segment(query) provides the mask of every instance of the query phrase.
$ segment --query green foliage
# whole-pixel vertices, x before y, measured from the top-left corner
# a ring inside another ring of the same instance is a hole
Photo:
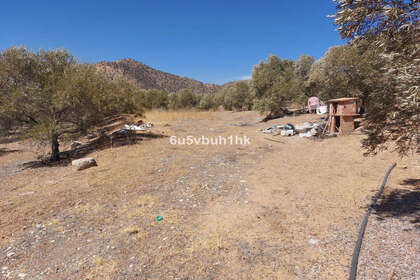
[[[199,96],[200,95],[194,94],[189,90],[187,89],[183,89],[176,93],[169,94],[168,107],[168,108],[173,109],[190,109],[197,106],[200,103]]]
[[[254,108],[261,112],[268,112],[273,116],[282,114],[287,104],[300,99],[300,97],[304,95],[304,89],[302,80],[297,76],[293,61],[289,60],[282,60],[276,56],[270,56],[267,61],[261,61],[258,65],[254,67],[251,84],[251,91],[254,97]]]
[[[200,99],[200,101],[198,107],[201,110],[208,110],[212,109],[216,107],[215,98],[215,94],[203,94]]]
[[[166,109],[168,108],[169,98],[167,93],[163,91],[154,89],[150,89],[152,90],[148,90],[143,93],[143,97],[144,107],[148,109]]]
[[[350,38],[352,45],[357,45],[361,42],[365,42],[369,47],[379,52],[385,63],[382,69],[382,81],[376,89],[371,91],[367,96],[370,108],[368,113],[366,129],[368,137],[363,143],[364,147],[371,153],[388,147],[390,143],[395,143],[399,153],[403,155],[410,151],[420,152],[419,138],[420,124],[420,58],[420,51],[418,38],[420,38],[420,4],[418,0],[391,0],[364,1],[336,0],[338,12],[335,16],[335,22],[343,38]]]
[[[368,94],[377,87],[378,82],[381,78],[380,70],[384,64],[383,59],[373,49],[367,48],[361,43],[359,46],[341,46],[331,47],[324,56],[324,57],[314,63],[312,66],[307,83],[312,93],[324,100],[343,97],[360,97],[365,101]]]
[[[24,48],[11,48],[0,53],[0,115],[4,119],[12,119],[15,124],[21,124],[20,129],[24,130],[25,136],[42,141],[51,141],[52,145],[51,160],[58,160],[58,139],[80,133],[84,133],[92,126],[106,117],[118,113],[140,113],[143,108],[135,100],[141,93],[138,88],[123,79],[109,80],[97,72],[95,67],[78,63],[72,55],[64,50],[39,51],[34,53]]]
[[[232,84],[224,88],[219,92],[215,98],[215,102],[218,106],[222,105],[225,110],[250,110],[252,106],[252,97],[250,94],[250,89],[247,81],[241,81]]]
[[[305,81],[308,79],[310,70],[312,65],[315,61],[315,60],[312,56],[304,55],[305,54],[301,55],[297,61],[295,62],[294,67],[296,75],[302,80]]]

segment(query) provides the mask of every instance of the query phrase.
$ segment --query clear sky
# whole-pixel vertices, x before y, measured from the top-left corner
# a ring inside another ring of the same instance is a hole
[[[311,55],[317,59],[322,56],[330,46],[344,44],[330,19],[325,16],[335,13],[335,3],[331,0],[244,0],[240,1],[230,0],[190,0],[108,1],[78,0],[32,1],[3,1],[1,5],[0,28],[0,49],[2,50],[14,45],[25,46],[33,50],[65,47],[83,62],[94,62],[127,58],[135,59],[159,70],[208,82],[219,84],[249,76],[254,65],[271,54],[275,54],[282,58],[297,59],[301,53]]]

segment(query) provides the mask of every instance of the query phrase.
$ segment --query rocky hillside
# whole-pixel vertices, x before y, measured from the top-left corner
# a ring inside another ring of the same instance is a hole
[[[219,85],[202,83],[202,82],[196,80],[175,75],[157,70],[132,59],[125,59],[123,60],[118,60],[114,62],[101,62],[96,64],[97,68],[111,78],[122,75],[128,79],[133,81],[140,87],[144,89],[158,89],[169,93],[178,91],[185,88],[189,89],[194,93],[215,93],[221,88]]]

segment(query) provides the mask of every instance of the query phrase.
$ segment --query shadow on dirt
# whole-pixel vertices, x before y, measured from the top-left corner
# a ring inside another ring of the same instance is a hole
[[[394,190],[390,193],[381,199],[380,201],[374,208],[378,217],[378,219],[382,220],[388,217],[405,217],[409,219],[411,223],[416,224],[416,227],[420,227],[420,192],[419,179],[408,179],[403,181],[403,185],[411,185],[415,187],[412,189],[398,189]]]
[[[12,143],[17,142],[22,139],[17,135],[13,135],[11,136],[1,136],[0,139],[0,144],[8,144]]]
[[[5,148],[0,148],[0,157],[7,154],[17,152],[21,151],[19,150],[12,150]]]
[[[47,158],[43,158],[35,161],[27,162],[22,165],[23,169],[32,168],[50,167],[59,166],[66,166],[70,164],[72,160],[82,158],[88,155],[93,152],[107,149],[114,148],[121,146],[132,145],[144,140],[151,139],[162,138],[169,137],[163,134],[159,134],[148,132],[144,133],[128,134],[118,134],[111,137],[107,136],[103,136],[96,139],[92,140],[88,143],[80,146],[71,150],[60,152],[60,161],[52,162]]]
[[[417,187],[420,187],[420,179],[416,179],[411,178],[404,180],[402,183],[402,185],[409,185]]]

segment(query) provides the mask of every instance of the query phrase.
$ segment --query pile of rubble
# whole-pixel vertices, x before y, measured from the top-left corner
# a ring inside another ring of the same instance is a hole
[[[314,122],[305,122],[304,124],[295,126],[289,123],[285,125],[274,125],[268,128],[262,129],[262,132],[266,134],[270,134],[274,136],[278,135],[285,136],[292,136],[297,134],[301,137],[313,137],[317,136],[324,135],[326,131],[327,121],[326,119],[321,119]]]
[[[154,125],[150,122],[143,123],[141,120],[139,123],[135,124],[125,124],[123,128],[113,132],[112,134],[115,135],[119,135],[123,134],[124,135],[130,133],[132,133],[138,131],[150,131],[150,130],[153,126]]]
[[[278,135],[287,136],[291,136],[296,134],[296,132],[295,127],[291,124],[287,124],[285,125],[274,125],[265,129],[262,129],[262,132],[266,134],[271,134],[275,136]]]

